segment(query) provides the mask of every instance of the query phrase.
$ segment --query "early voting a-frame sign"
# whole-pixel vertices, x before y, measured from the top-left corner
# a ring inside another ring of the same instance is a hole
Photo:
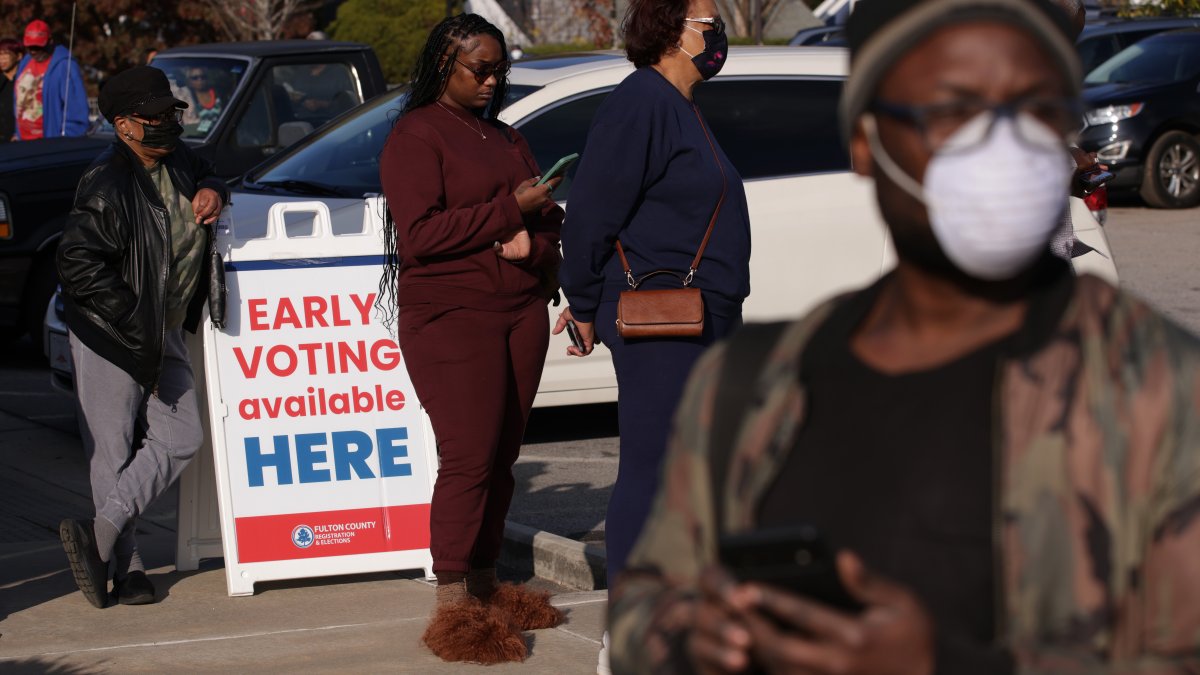
[[[362,230],[335,234],[328,206],[322,202],[282,202],[269,205],[266,231],[249,236],[224,217],[217,227],[219,249],[224,252],[228,293],[226,329],[218,331],[208,323],[204,335],[209,411],[229,595],[250,595],[259,581],[420,568],[430,577],[429,510],[436,470],[436,453],[432,430],[413,389],[396,340],[378,321],[374,307],[382,266],[381,219],[370,217],[381,201],[375,197],[357,205]],[[289,222],[297,217],[308,224],[289,236]]]

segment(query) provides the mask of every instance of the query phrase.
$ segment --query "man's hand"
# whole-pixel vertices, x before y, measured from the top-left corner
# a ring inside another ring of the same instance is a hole
[[[753,584],[748,585],[751,604],[757,609],[743,615],[755,662],[772,674],[809,673],[852,675],[930,675],[934,668],[934,629],[932,620],[913,594],[901,586],[870,573],[855,555],[843,552],[837,558],[838,570],[847,591],[866,606],[860,615],[853,616],[793,594]]]
[[[574,319],[569,308],[565,308],[560,314],[555,326],[552,331],[552,335],[558,335],[565,329],[568,321],[574,321],[580,337],[584,344],[584,349],[580,350],[572,344],[567,349],[567,355],[582,357],[589,355],[594,350],[595,338],[594,324],[578,321]]]
[[[696,671],[702,675],[713,675],[743,672],[751,663],[751,635],[742,617],[751,607],[751,596],[746,586],[738,585],[723,568],[713,566],[704,571],[700,579],[701,596],[696,605],[693,624],[687,635],[686,652]]]
[[[531,253],[532,242],[528,231],[523,227],[495,243],[494,249],[499,257],[510,262],[517,263],[524,261]]]
[[[1107,170],[1107,166],[1099,164],[1095,153],[1089,153],[1075,146],[1071,146],[1069,150],[1076,164],[1076,168],[1071,181],[1070,190],[1071,196],[1081,198],[1087,197],[1089,193],[1085,191],[1084,186],[1079,182],[1079,177],[1098,168]]]
[[[517,200],[520,211],[526,215],[538,214],[548,205],[553,202],[552,196],[553,190],[562,182],[562,177],[555,178],[540,186],[535,185],[541,177],[534,177],[520,184],[513,194]]]
[[[210,188],[203,188],[198,191],[193,199],[192,204],[195,216],[195,222],[198,224],[209,224],[216,221],[223,208],[223,205],[220,197],[216,191]]]

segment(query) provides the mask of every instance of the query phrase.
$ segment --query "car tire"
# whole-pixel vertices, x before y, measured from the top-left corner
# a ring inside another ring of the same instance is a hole
[[[57,286],[57,276],[52,256],[43,256],[36,260],[28,280],[25,292],[25,303],[22,309],[22,329],[29,334],[31,340],[36,344],[40,344],[42,340],[43,328],[47,308]]]
[[[1174,209],[1188,208],[1200,204],[1200,140],[1188,133],[1181,131],[1168,131],[1156,140],[1146,157],[1140,194],[1147,204],[1155,208]]]

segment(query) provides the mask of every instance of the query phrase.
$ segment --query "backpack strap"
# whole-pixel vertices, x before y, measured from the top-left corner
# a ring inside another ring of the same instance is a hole
[[[717,531],[724,530],[725,480],[739,434],[748,413],[757,402],[756,386],[759,380],[765,363],[790,322],[746,324],[731,337],[726,348],[724,362],[719,375],[714,410],[721,412],[715,415],[710,435],[709,469]]]

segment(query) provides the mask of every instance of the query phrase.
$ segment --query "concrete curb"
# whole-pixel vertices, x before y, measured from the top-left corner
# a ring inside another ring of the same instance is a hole
[[[506,520],[503,544],[500,563],[509,568],[532,573],[541,578],[566,586],[582,590],[597,590],[606,588],[606,554],[603,546],[581,542]]]

